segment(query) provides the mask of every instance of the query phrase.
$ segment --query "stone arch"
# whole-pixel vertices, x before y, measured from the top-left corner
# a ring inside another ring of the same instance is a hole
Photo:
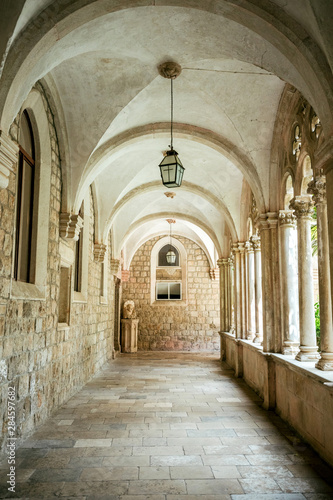
[[[217,11],[215,4],[200,5],[196,0],[187,2],[187,8],[192,8],[224,16],[253,31],[279,50],[280,54],[287,59],[295,71],[294,80],[299,79],[296,85],[319,112],[325,127],[332,128],[332,80],[329,66],[318,45],[311,39],[311,45],[305,43],[306,36],[304,29],[300,26],[280,8],[275,5],[274,9],[265,3],[265,10],[247,1],[243,2],[241,6],[223,2]],[[78,28],[83,25],[89,20],[95,19],[104,14],[119,10],[106,0],[101,0],[91,4],[84,0],[76,2],[65,9],[58,0],[44,10],[34,21],[34,37],[31,37],[31,26],[27,27],[19,38],[14,43],[7,57],[4,70],[6,76],[2,94],[0,98],[0,114],[5,108],[5,115],[1,121],[2,128],[7,131],[19,106],[19,101],[26,90],[19,91],[17,83],[21,78],[20,69],[34,68],[27,84],[31,86],[30,81],[38,79],[47,72],[41,61],[47,52],[53,50],[59,39],[58,33],[64,33]],[[174,1],[165,0],[158,4],[183,7],[181,0]],[[261,63],[263,67],[272,72],[272,60],[263,58]],[[120,5],[122,10],[135,7],[131,1],[127,0]],[[285,80],[287,75],[281,74],[281,69],[273,68],[274,72]],[[11,101],[15,102],[15,106],[7,109],[7,104]],[[41,66],[34,69],[37,60]],[[143,6],[141,1],[138,5]]]
[[[233,163],[237,169],[241,172],[251,188],[255,196],[257,203],[259,209],[264,210],[265,206],[265,201],[259,176],[254,165],[246,155],[232,143],[221,136],[202,128],[185,124],[176,123],[174,126],[174,131],[178,136],[203,144],[211,148],[220,153]],[[116,137],[104,144],[94,152],[86,166],[76,193],[74,207],[74,211],[78,209],[83,194],[91,183],[104,168],[103,162],[105,158],[120,151],[124,146],[132,143],[145,140],[158,135],[166,135],[168,138],[170,131],[170,123],[158,123],[138,127]]]
[[[117,258],[125,244],[130,235],[145,222],[152,221],[155,219],[165,219],[169,217],[171,213],[165,212],[161,213],[158,213],[147,216],[134,222],[129,228],[121,242],[116,243],[113,237],[113,246],[114,258]],[[185,220],[191,222],[196,225],[206,233],[210,238],[214,244],[219,257],[223,256],[220,244],[215,233],[201,221],[194,217],[188,216],[184,217],[184,214],[176,212],[173,212],[172,216],[176,219]],[[135,250],[132,252],[133,256],[136,250],[137,250],[138,246],[136,246]],[[205,252],[207,255],[207,249],[202,248]],[[198,245],[200,243],[196,242]]]
[[[289,168],[285,173],[284,177],[282,181],[281,190],[281,201],[280,205],[283,211],[284,210],[289,210],[289,205],[290,201],[294,198],[294,177],[293,173]]]
[[[229,211],[222,201],[215,197],[214,195],[203,188],[195,185],[187,181],[183,181],[182,186],[182,190],[197,194],[209,202],[222,213],[226,219],[232,237],[236,240],[237,238],[237,232],[235,224]],[[123,208],[125,208],[127,202],[136,198],[146,192],[152,191],[161,185],[159,181],[157,182],[153,182],[146,184],[127,193],[115,206],[107,220],[104,228],[103,239],[105,239],[110,227],[111,227],[115,218]]]

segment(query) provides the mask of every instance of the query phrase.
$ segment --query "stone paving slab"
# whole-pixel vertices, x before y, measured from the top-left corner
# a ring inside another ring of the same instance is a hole
[[[263,410],[260,405],[261,401],[225,364],[221,365],[215,354],[169,353],[154,352],[121,355],[64,405],[24,443],[17,450],[17,498],[45,500],[52,498],[84,500],[328,500],[333,499],[332,470],[272,412]],[[6,462],[1,462],[0,498],[16,498],[6,489]]]

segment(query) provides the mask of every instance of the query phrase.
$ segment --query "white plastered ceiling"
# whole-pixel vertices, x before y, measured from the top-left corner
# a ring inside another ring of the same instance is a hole
[[[176,6],[146,6],[110,12],[103,8],[103,2],[95,2],[94,16],[87,20],[84,8],[59,22],[56,28],[58,39],[38,42],[23,85],[17,94],[14,80],[12,94],[22,99],[36,79],[44,78],[56,92],[55,101],[61,106],[68,154],[65,163],[68,169],[67,206],[77,212],[89,184],[93,184],[98,222],[97,240],[106,242],[108,230],[113,229],[113,257],[119,258],[121,252],[130,257],[140,243],[157,234],[166,235],[169,227],[164,218],[176,218],[175,233],[186,236],[199,243],[208,255],[212,267],[216,266],[216,257],[227,256],[230,239],[244,239],[241,221],[249,215],[242,212],[241,195],[246,183],[251,187],[261,211],[269,207],[270,187],[270,152],[277,109],[285,81],[295,83],[300,75],[287,58],[263,37],[241,24],[222,16],[202,10]],[[168,59],[182,65],[182,72],[174,84],[174,112],[175,128],[174,145],[185,167],[184,186],[173,190],[177,195],[168,199],[161,183],[158,165],[170,142],[169,128],[170,112],[170,81],[159,76],[157,66]],[[31,18],[51,2],[41,0],[37,2],[27,2],[15,32],[18,37]]]

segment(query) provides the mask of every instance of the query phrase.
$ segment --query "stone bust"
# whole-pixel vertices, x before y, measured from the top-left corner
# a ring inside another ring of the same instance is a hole
[[[123,318],[126,319],[135,319],[136,317],[135,306],[134,301],[130,300],[127,300],[123,305]]]

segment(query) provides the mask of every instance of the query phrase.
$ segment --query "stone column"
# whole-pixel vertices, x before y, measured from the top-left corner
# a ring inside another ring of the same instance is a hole
[[[240,253],[240,296],[241,318],[241,337],[239,338],[246,339],[246,274],[245,251],[245,243],[239,241],[238,246]]]
[[[242,338],[242,319],[241,296],[241,259],[240,250],[237,243],[233,246],[234,258],[234,310],[235,330],[235,334],[236,338]]]
[[[264,352],[281,352],[280,306],[279,260],[278,231],[278,218],[277,213],[269,212],[260,216],[259,223],[261,242],[262,274],[262,297],[263,319],[263,348]]]
[[[309,194],[305,196],[298,196],[291,200],[290,207],[295,210],[295,214],[297,218],[298,262],[299,302],[300,349],[295,359],[299,361],[312,361],[319,358],[316,342],[316,336],[314,310],[314,296],[313,283],[312,260],[311,233],[311,216],[313,212],[313,203]]]
[[[280,247],[281,282],[282,298],[282,322],[283,328],[282,349],[282,353],[286,355],[296,355],[299,350],[299,322],[298,299],[297,264],[297,245],[295,239],[296,217],[291,210],[279,211]]]
[[[247,340],[253,340],[255,336],[256,331],[255,324],[255,282],[254,259],[254,250],[252,245],[250,241],[245,244],[247,259]]]
[[[216,262],[220,270],[220,332],[225,332],[226,330],[226,321],[225,323],[226,314],[225,299],[226,293],[225,272],[225,259],[220,259]]]
[[[308,193],[313,194],[313,199],[317,208],[317,234],[318,256],[319,292],[320,322],[320,345],[321,349],[320,358],[315,367],[322,370],[333,370],[333,340],[332,317],[331,286],[329,248],[329,240],[327,210],[326,183],[326,176],[321,176],[314,179],[308,186]]]
[[[262,323],[262,288],[261,265],[261,244],[259,236],[255,235],[251,237],[251,241],[254,251],[254,272],[255,276],[254,280],[255,294],[255,336],[253,340],[254,343],[260,343],[261,345],[263,339],[262,334],[263,330]]]
[[[229,291],[230,287],[229,270],[229,258],[225,259],[224,271],[225,281],[225,331],[228,332],[230,331],[230,315],[229,317],[230,310],[230,306],[229,302],[230,296]]]
[[[231,255],[228,260],[228,265],[229,287],[228,291],[229,299],[229,332],[233,334],[235,333],[235,327],[234,306],[234,260],[232,255]]]

